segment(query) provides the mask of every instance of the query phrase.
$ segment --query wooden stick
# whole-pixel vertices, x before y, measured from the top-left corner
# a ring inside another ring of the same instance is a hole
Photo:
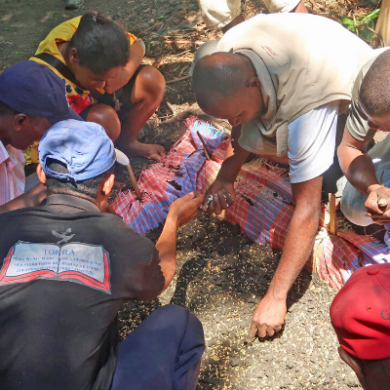
[[[203,148],[205,155],[208,160],[211,160],[211,154],[199,131],[197,131],[197,134],[203,146]]]
[[[329,227],[330,229],[330,233],[333,235],[337,235],[337,224],[336,205],[336,198],[334,194],[329,194],[329,205],[330,219],[330,223]]]
[[[189,75],[185,76],[174,79],[167,81],[166,80],[166,84],[170,84],[180,81],[185,80],[191,78],[191,77],[192,76]]]
[[[142,200],[142,196],[135,177],[134,173],[130,164],[128,165],[127,166],[127,171],[129,175],[130,181],[133,187],[136,194],[138,200]]]

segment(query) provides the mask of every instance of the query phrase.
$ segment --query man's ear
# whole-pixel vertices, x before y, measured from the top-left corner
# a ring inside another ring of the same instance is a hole
[[[250,79],[247,86],[249,87],[256,88],[260,90],[261,88],[261,82],[258,78],[254,77]]]
[[[104,195],[108,197],[109,196],[114,185],[115,177],[114,173],[113,175],[112,173],[102,184],[101,190],[104,194]]]
[[[36,170],[38,178],[43,185],[46,185],[46,175],[44,171],[43,170],[42,166],[39,163]]]
[[[364,376],[362,371],[362,367],[360,362],[358,359],[351,355],[347,352],[340,346],[338,349],[339,355],[342,360],[351,367],[356,374],[359,380],[363,380]]]
[[[14,127],[14,130],[20,132],[29,120],[28,116],[25,114],[21,113],[16,115],[15,115],[13,123]]]
[[[79,63],[79,58],[78,53],[76,48],[71,48],[69,54],[69,61],[72,63]]]

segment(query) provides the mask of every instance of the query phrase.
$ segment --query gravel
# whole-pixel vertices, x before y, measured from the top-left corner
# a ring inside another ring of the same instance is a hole
[[[239,232],[238,228],[200,212],[195,220],[181,229],[178,235],[178,262],[177,273],[173,282],[160,298],[151,302],[128,303],[120,316],[122,338],[137,325],[144,316],[161,305],[173,303],[187,307],[196,314],[204,326],[207,348],[203,358],[198,390],[224,390],[327,389],[361,389],[353,371],[338,358],[338,343],[330,322],[329,308],[336,292],[306,269],[301,272],[289,295],[285,327],[279,335],[265,340],[256,339],[248,341],[247,337],[253,312],[260,299],[266,292],[280,258],[279,254],[266,247],[254,243]],[[157,229],[148,235],[152,240],[156,240],[161,230]]]

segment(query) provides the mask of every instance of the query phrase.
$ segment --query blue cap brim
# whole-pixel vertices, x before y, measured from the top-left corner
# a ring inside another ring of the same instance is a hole
[[[61,117],[60,118],[56,117],[52,117],[48,118],[52,125],[53,125],[59,122],[70,119],[81,121],[84,121],[84,119],[80,116],[70,107],[69,106],[69,111],[67,116]]]

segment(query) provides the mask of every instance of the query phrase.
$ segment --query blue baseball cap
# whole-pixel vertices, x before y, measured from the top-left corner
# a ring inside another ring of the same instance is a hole
[[[82,121],[83,119],[70,107],[66,97],[65,85],[64,81],[59,77],[48,67],[31,60],[17,63],[4,71],[0,76],[0,101],[16,111],[29,115],[35,116],[46,117],[53,124],[63,120],[72,119]]]
[[[39,144],[38,148],[40,165],[47,176],[55,179],[64,180],[75,183],[96,177],[110,169],[116,163],[116,152],[113,143],[106,133],[103,127],[98,124],[91,122],[84,122],[73,120],[66,120],[53,125],[44,135]],[[57,161],[65,165],[69,173],[62,173],[51,170],[47,165],[49,159]]]

